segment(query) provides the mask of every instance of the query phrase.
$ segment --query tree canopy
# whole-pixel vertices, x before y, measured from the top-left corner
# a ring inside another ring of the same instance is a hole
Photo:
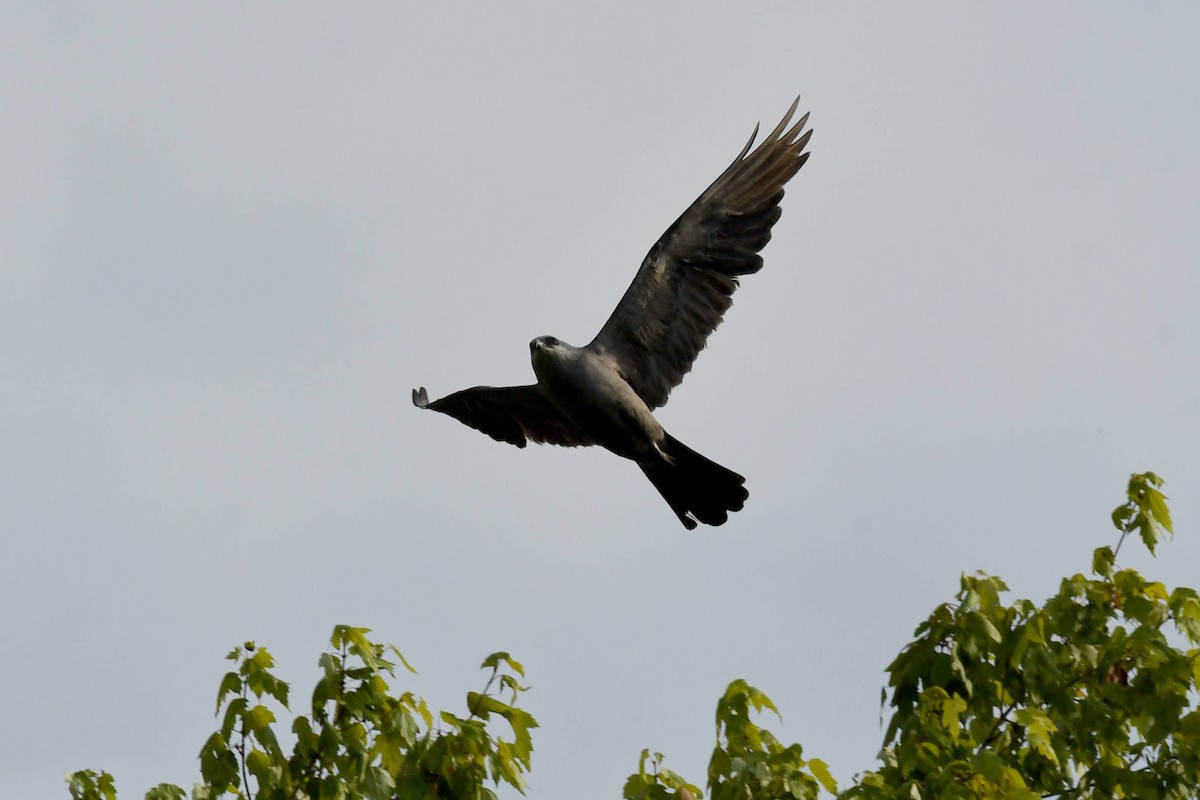
[[[1134,533],[1151,552],[1174,529],[1157,474],[1131,475],[1124,502],[1111,515],[1120,540],[1094,550],[1089,572],[1063,578],[1056,593],[1040,604],[1020,598],[1005,602],[1005,581],[985,574],[963,575],[955,598],[937,606],[916,628],[915,637],[890,664],[880,706],[891,710],[879,763],[840,788],[823,761],[805,758],[800,744],[785,745],[760,723],[765,712],[780,714],[767,694],[739,679],[730,684],[716,706],[716,740],[704,785],[711,800],[817,798],[825,793],[849,800],[895,798],[1032,798],[1170,800],[1200,797],[1200,598],[1191,587],[1170,588],[1117,564],[1120,547]],[[436,798],[493,798],[500,784],[524,792],[537,721],[519,705],[525,668],[505,652],[491,654],[481,663],[488,676],[482,691],[467,693],[464,711],[433,713],[424,700],[391,687],[399,669],[412,670],[397,648],[371,641],[368,628],[336,626],[308,707],[290,721],[290,751],[281,746],[276,727],[290,711],[289,686],[274,675],[275,662],[267,649],[249,641],[228,653],[232,666],[221,680],[215,706],[220,725],[199,750],[200,780],[189,793],[193,799],[252,798],[259,800],[432,800]],[[707,792],[664,766],[663,754],[644,750],[622,793],[626,800],[697,800]],[[83,769],[67,777],[74,800],[116,800],[112,775]],[[176,800],[190,796],[183,788],[164,783],[146,793],[147,800]]]

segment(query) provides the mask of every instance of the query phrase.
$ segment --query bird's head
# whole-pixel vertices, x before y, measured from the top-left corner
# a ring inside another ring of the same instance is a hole
[[[540,349],[553,349],[563,344],[554,336],[545,335],[537,337],[530,342],[530,346],[531,354],[535,353]]]
[[[578,351],[570,345],[552,336],[546,335],[537,337],[530,342],[531,359],[536,373],[539,369],[539,365],[551,362],[560,362],[573,359],[578,356]]]

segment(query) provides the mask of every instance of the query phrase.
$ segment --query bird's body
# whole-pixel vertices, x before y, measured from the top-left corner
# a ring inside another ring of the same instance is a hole
[[[531,360],[538,384],[555,408],[581,431],[585,431],[595,443],[620,456],[642,463],[657,455],[665,432],[649,408],[623,378],[611,362],[585,348],[577,348],[551,337],[540,337],[531,342]]]
[[[805,162],[811,130],[801,135],[808,115],[787,128],[799,100],[757,150],[749,152],[758,130],[732,164],[663,235],[651,249],[620,303],[592,342],[583,347],[573,347],[552,336],[540,336],[530,343],[532,367],[539,382],[530,386],[470,388],[430,402],[424,388],[412,392],[414,405],[446,413],[498,440],[524,447],[528,440],[565,446],[598,445],[637,464],[686,527],[724,524],[730,512],[740,510],[748,496],[742,476],[694,452],[668,434],[653,414],[684,376],[729,306],[740,275],[755,273],[763,266],[758,253],[769,240],[771,228],[779,217],[784,185]]]

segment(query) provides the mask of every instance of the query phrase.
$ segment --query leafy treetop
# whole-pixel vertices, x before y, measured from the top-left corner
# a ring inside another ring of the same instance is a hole
[[[1123,503],[1111,516],[1121,535],[1116,546],[1094,550],[1090,577],[1078,573],[1062,580],[1057,593],[1040,605],[1021,598],[1005,603],[1006,583],[987,574],[963,575],[955,598],[936,607],[889,666],[881,707],[892,708],[879,763],[840,791],[824,761],[804,758],[800,744],[784,745],[755,719],[764,712],[779,713],[767,695],[743,680],[733,680],[716,706],[716,741],[705,782],[710,800],[815,800],[823,791],[846,800],[946,798],[979,800],[1090,799],[1184,800],[1199,797],[1200,775],[1200,599],[1190,587],[1170,589],[1116,563],[1125,537],[1135,532],[1150,551],[1174,529],[1157,474],[1133,474]],[[234,665],[221,681],[216,700],[220,725],[200,750],[201,781],[191,791],[192,800],[232,797],[262,800],[413,800],[494,798],[501,783],[523,792],[531,764],[533,717],[518,706],[525,669],[506,653],[493,653],[482,664],[491,673],[482,692],[468,692],[465,715],[437,714],[409,692],[391,692],[397,662],[412,670],[397,649],[370,641],[366,628],[337,626],[319,663],[322,672],[312,694],[310,713],[293,718],[294,747],[285,753],[275,733],[276,708],[289,709],[289,687],[272,673],[276,663],[266,649],[248,642],[228,654]],[[663,766],[663,755],[643,750],[637,770],[624,785],[625,800],[696,800],[706,792]],[[67,777],[74,800],[116,800],[113,776],[84,769]],[[187,792],[164,783],[145,794],[147,800],[181,800]]]

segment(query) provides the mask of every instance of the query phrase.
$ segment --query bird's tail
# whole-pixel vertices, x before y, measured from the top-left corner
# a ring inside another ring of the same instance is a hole
[[[697,527],[697,522],[717,526],[727,522],[729,512],[741,511],[748,496],[744,477],[702,456],[667,434],[659,447],[671,462],[660,460],[640,465],[643,472],[689,530]]]

